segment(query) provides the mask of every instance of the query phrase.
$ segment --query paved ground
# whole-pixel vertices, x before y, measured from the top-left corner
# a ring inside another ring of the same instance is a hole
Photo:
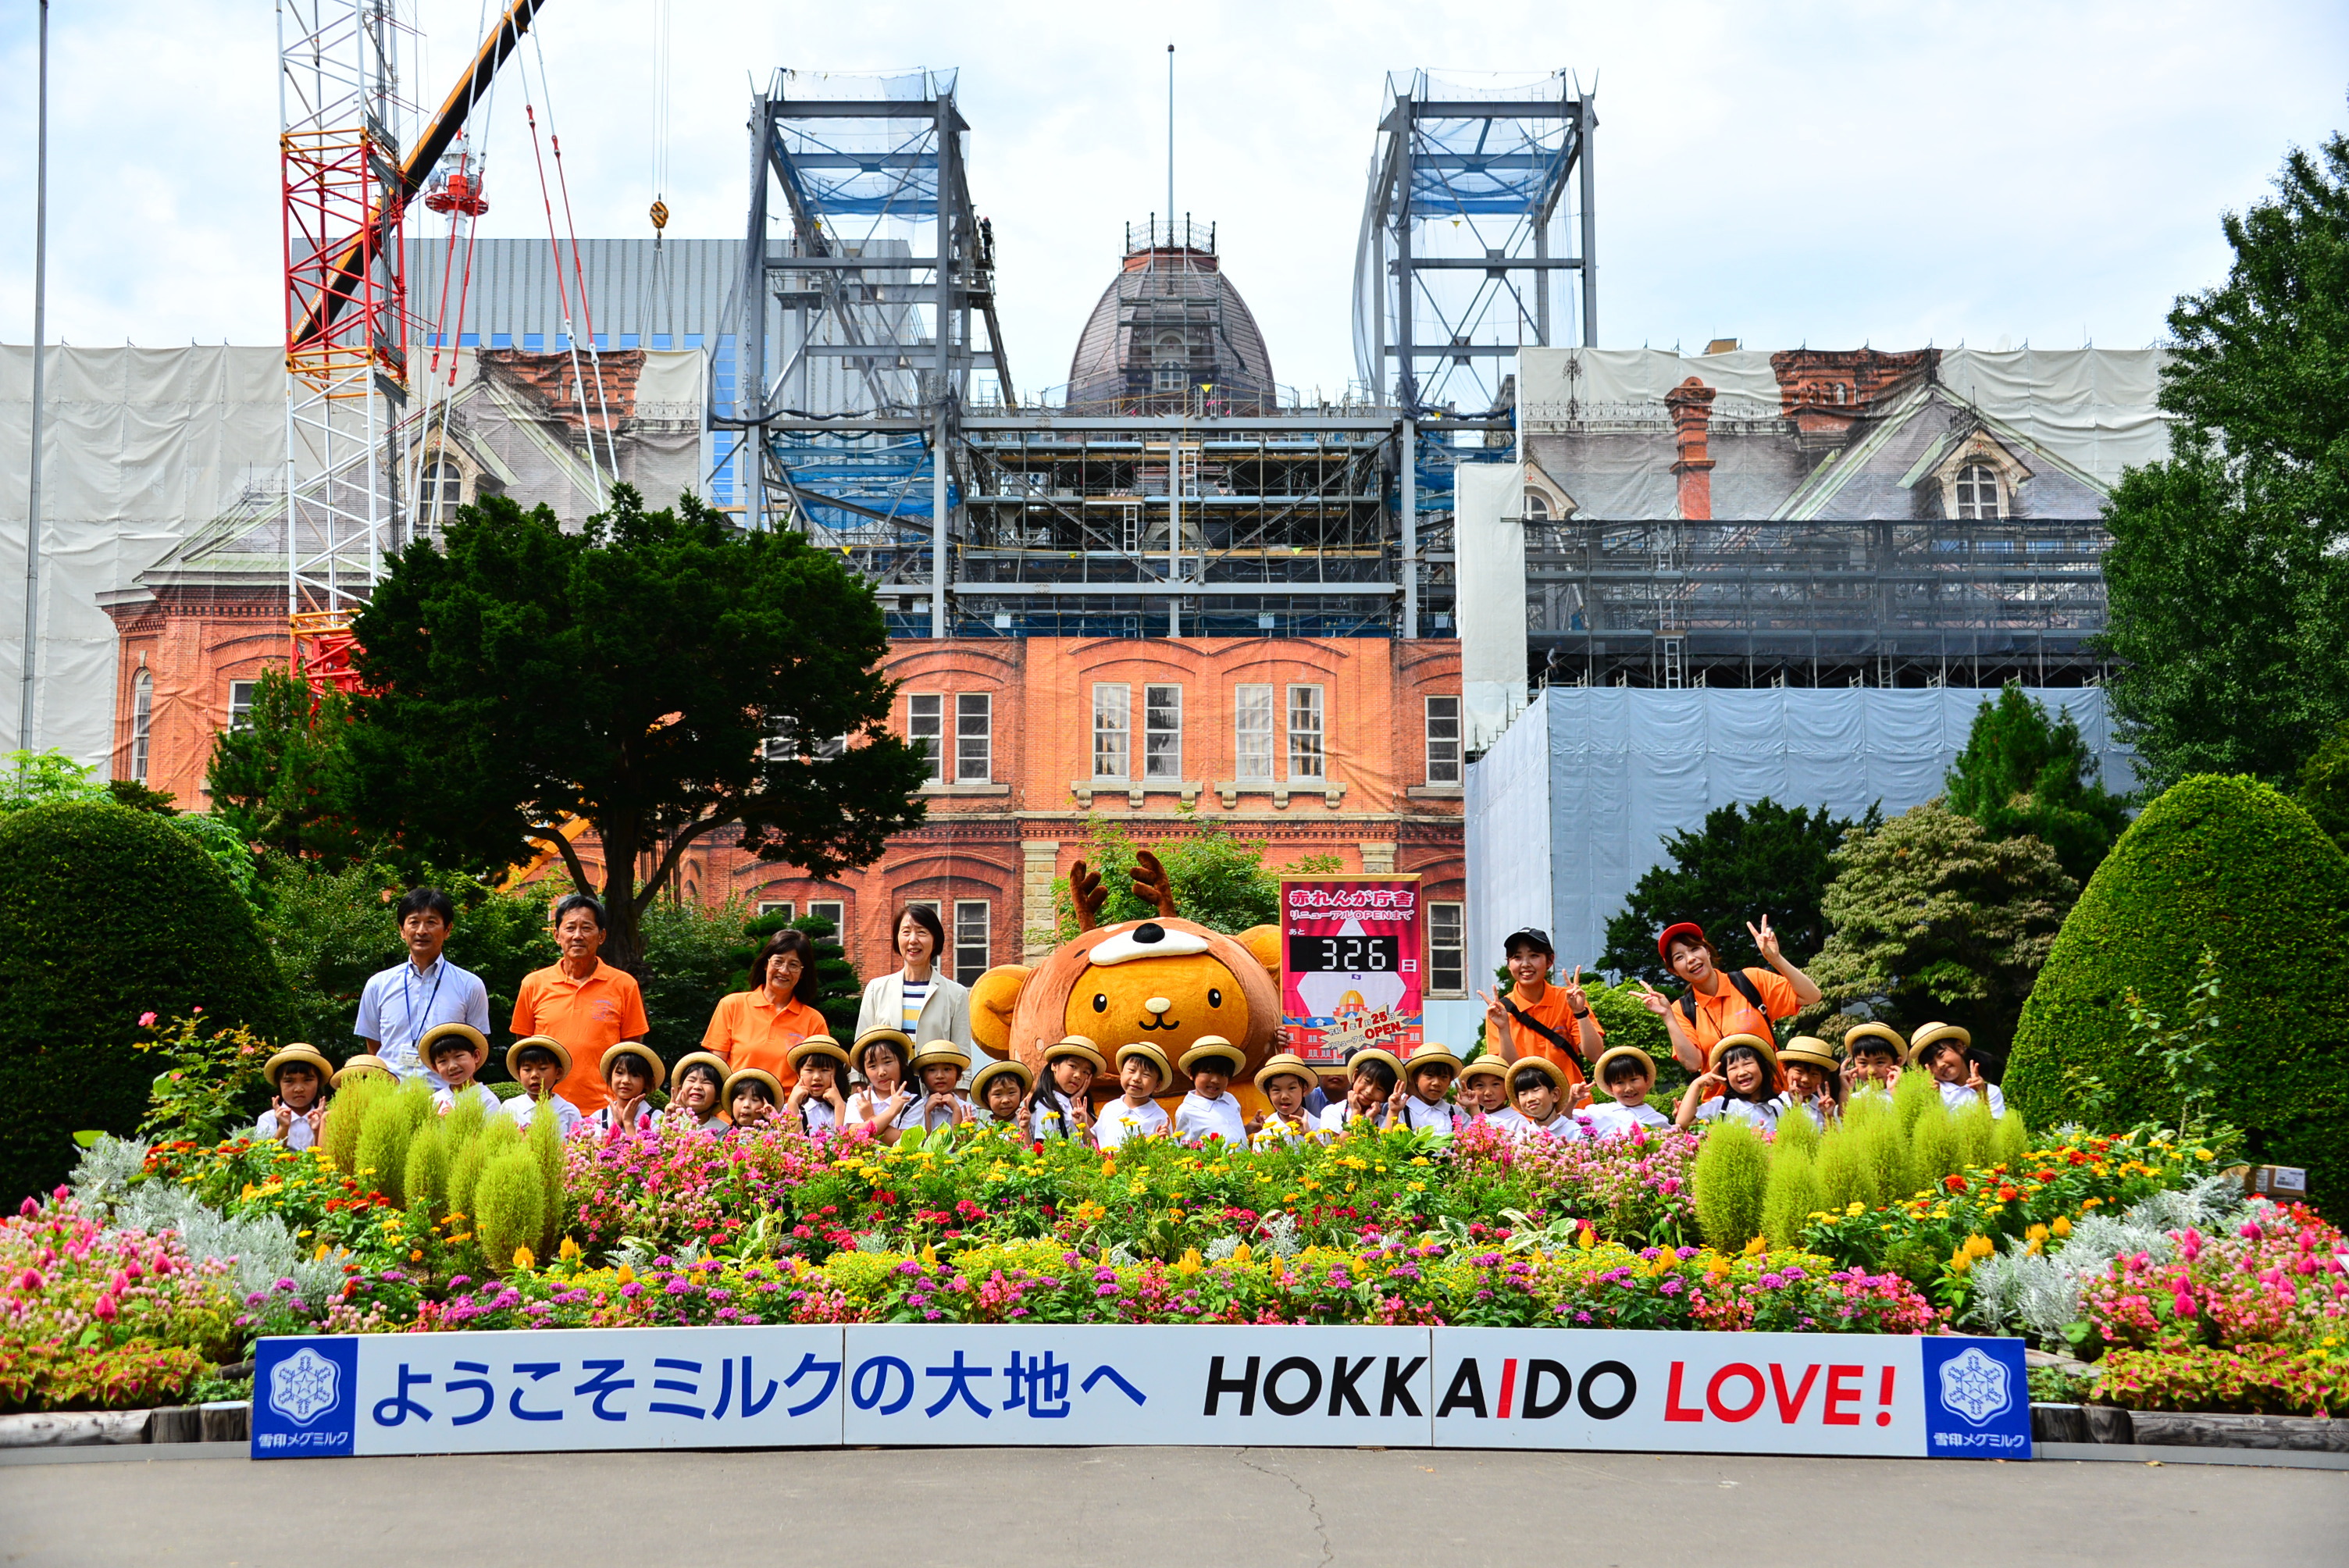
[[[2349,1563],[2349,1472],[2048,1461],[2034,1464],[1343,1450],[1181,1449],[669,1453],[295,1461],[181,1460],[0,1468],[0,1563],[388,1564],[593,1565],[864,1564],[1195,1564],[1641,1565],[1924,1568],[1942,1564],[2326,1564]]]

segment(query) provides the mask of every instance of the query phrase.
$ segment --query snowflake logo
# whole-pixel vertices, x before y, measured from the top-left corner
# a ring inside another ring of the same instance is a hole
[[[1984,1354],[1978,1346],[1971,1346],[1943,1364],[1940,1370],[1940,1396],[1945,1408],[1978,1427],[2008,1409],[2012,1402],[2010,1373],[2002,1363]]]
[[[278,1364],[272,1372],[268,1403],[273,1410],[297,1425],[306,1425],[335,1406],[338,1398],[339,1368],[305,1346],[295,1356]]]

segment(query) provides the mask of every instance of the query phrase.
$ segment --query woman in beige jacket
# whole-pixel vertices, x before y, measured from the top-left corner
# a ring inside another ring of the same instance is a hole
[[[875,1028],[900,1029],[919,1046],[935,1039],[948,1039],[972,1054],[975,1068],[993,1059],[977,1047],[971,1033],[968,990],[946,974],[938,962],[944,946],[944,931],[936,912],[926,906],[910,903],[898,911],[894,925],[895,954],[901,959],[901,968],[871,980],[864,988],[856,1026],[857,1037]]]

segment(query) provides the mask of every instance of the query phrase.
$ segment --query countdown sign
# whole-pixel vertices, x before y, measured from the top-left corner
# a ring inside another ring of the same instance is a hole
[[[1404,1056],[1423,1040],[1423,939],[1420,879],[1416,874],[1356,877],[1283,877],[1280,882],[1283,1018],[1294,1052],[1312,1063],[1337,1065],[1362,1048],[1376,1047]]]

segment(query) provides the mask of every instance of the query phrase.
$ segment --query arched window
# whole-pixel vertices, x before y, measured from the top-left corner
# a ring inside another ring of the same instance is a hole
[[[2003,515],[1999,479],[1994,469],[1987,463],[1967,463],[1959,472],[1955,487],[1957,517],[1961,520],[1996,520]]]
[[[1552,514],[1546,496],[1540,490],[1528,487],[1523,492],[1523,520],[1529,522],[1549,521]]]
[[[131,780],[143,786],[148,782],[153,699],[151,673],[142,668],[135,677],[131,722],[129,771]]]
[[[454,520],[462,494],[462,471],[454,461],[444,457],[432,459],[424,465],[417,486],[418,530],[419,536],[445,527]]]

